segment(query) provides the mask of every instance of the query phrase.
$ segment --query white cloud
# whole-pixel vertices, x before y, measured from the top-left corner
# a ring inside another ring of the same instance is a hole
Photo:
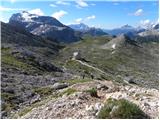
[[[76,23],[80,23],[84,20],[81,18],[79,18],[75,20]]]
[[[11,11],[16,11],[27,10],[24,8],[11,8],[0,6],[0,11],[6,12]]]
[[[76,21],[75,19],[73,23],[75,24],[80,23],[86,22],[90,20],[95,19],[97,17],[94,15],[93,15],[83,18],[77,18]]]
[[[60,0],[61,1],[57,1],[56,4],[63,5],[70,5],[70,3],[69,2],[65,2]]]
[[[44,15],[43,11],[41,9],[38,8],[28,11],[29,13],[39,15],[41,16]]]
[[[50,4],[50,7],[56,7],[58,6],[54,4]]]
[[[140,23],[142,26],[146,26],[151,24],[150,20],[148,19],[144,20],[141,20]]]
[[[143,13],[143,9],[139,9],[133,14],[136,16],[141,16]]]
[[[59,20],[60,18],[69,13],[65,12],[67,11],[60,10],[60,11],[53,13],[52,16],[53,17]]]
[[[79,8],[84,7],[88,7],[89,6],[86,1],[85,3],[84,0],[76,0],[75,2],[78,4],[75,6]]]
[[[90,15],[92,16],[89,16],[85,19],[88,20],[95,19],[97,17],[94,15]]]

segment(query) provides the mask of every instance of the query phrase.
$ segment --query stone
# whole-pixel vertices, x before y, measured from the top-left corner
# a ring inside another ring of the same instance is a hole
[[[88,106],[90,105],[86,105],[86,111],[93,111],[94,110],[94,106],[92,105]]]
[[[98,90],[108,90],[109,89],[106,85],[100,84],[98,84],[97,87]]]
[[[39,94],[35,95],[30,101],[30,104],[32,104],[41,100],[40,95]]]
[[[62,89],[68,87],[68,84],[64,83],[56,83],[51,87],[56,90]]]
[[[103,106],[102,103],[96,103],[94,107],[94,111],[95,110],[99,111],[102,107]]]

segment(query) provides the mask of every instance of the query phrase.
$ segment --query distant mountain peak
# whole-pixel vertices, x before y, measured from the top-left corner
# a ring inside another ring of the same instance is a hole
[[[33,22],[32,18],[35,18],[39,16],[39,15],[29,13],[28,11],[23,11],[20,13],[13,14],[11,18],[9,19],[12,20],[24,22]]]
[[[133,27],[127,24],[125,25],[124,25],[120,28],[126,28],[124,29],[129,28],[130,29],[131,28],[132,30]]]
[[[83,23],[79,23],[77,24],[70,24],[69,27],[72,27],[70,28],[80,31],[86,30],[85,31],[90,29],[91,28],[87,25]]]

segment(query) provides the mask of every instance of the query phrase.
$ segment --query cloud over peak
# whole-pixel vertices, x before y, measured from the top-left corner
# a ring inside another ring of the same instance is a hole
[[[151,24],[150,20],[148,19],[144,20],[141,20],[140,23],[142,26],[147,26]]]
[[[84,20],[81,18],[79,18],[75,20],[76,23],[80,23]]]
[[[52,16],[53,17],[59,20],[60,18],[69,13],[65,12],[67,11],[60,10],[60,11],[53,13]]]
[[[38,8],[28,11],[29,13],[39,15],[41,16],[44,15],[43,11],[39,8]]]

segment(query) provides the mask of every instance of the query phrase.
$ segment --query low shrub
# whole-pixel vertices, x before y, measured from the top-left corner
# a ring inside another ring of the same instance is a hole
[[[124,99],[117,100],[115,99],[108,99],[106,103],[103,108],[102,107],[97,117],[100,119],[140,119],[149,118],[137,105],[128,101]]]

